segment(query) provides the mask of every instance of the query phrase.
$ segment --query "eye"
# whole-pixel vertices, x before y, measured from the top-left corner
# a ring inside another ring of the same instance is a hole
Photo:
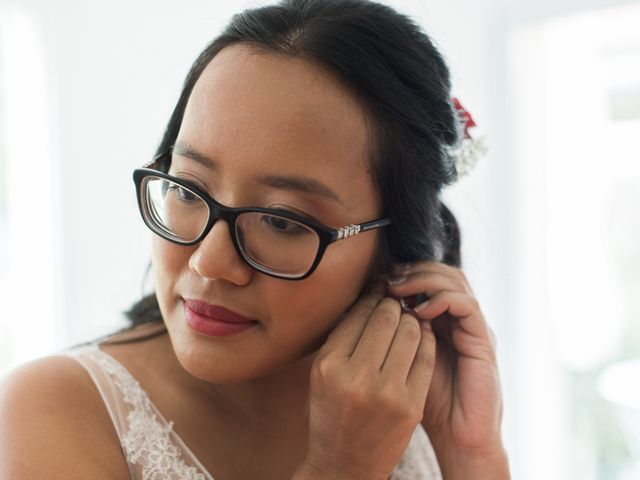
[[[306,227],[294,221],[281,217],[270,215],[262,215],[261,220],[268,228],[275,232],[290,235],[305,234],[309,233],[309,229]]]
[[[194,194],[188,190],[178,185],[174,184],[169,184],[167,191],[172,192],[175,197],[180,201],[184,203],[191,203],[199,201],[199,197]]]

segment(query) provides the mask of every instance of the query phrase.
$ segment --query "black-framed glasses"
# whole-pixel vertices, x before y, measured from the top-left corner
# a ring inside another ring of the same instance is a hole
[[[318,265],[328,245],[364,232],[391,224],[391,219],[385,218],[333,229],[286,210],[274,208],[233,208],[222,205],[190,181],[172,176],[154,168],[159,163],[155,161],[133,171],[133,177],[136,187],[138,203],[143,220],[151,230],[165,239],[179,245],[188,246],[196,244],[206,237],[217,219],[224,219],[228,224],[233,244],[243,260],[254,269],[273,277],[291,280],[301,280],[311,275]]]

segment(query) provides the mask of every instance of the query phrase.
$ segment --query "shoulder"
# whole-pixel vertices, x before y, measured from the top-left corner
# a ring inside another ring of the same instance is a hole
[[[70,479],[91,478],[100,479],[127,478],[129,474],[117,436],[105,406],[89,375],[77,361],[64,355],[53,355],[27,363],[15,369],[0,381],[0,478],[25,479]]]

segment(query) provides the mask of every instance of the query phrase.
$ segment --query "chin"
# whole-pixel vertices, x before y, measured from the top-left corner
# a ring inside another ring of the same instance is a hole
[[[245,382],[255,378],[255,372],[237,367],[233,368],[225,368],[219,365],[213,366],[209,363],[200,361],[196,358],[187,357],[183,359],[179,358],[180,363],[187,372],[195,378],[206,383],[221,385],[226,384],[232,384]]]
[[[255,374],[254,368],[258,362],[254,357],[248,362],[238,357],[243,352],[247,352],[246,348],[239,347],[236,343],[235,347],[230,344],[217,345],[208,338],[190,330],[189,326],[185,325],[168,325],[168,330],[174,352],[178,362],[184,370],[197,379],[211,383],[234,383],[252,378]]]
[[[309,371],[318,349],[324,341],[317,341],[301,350],[283,353],[283,349],[278,346],[272,346],[270,351],[257,351],[255,346],[236,344],[216,344],[193,332],[174,333],[169,328],[169,333],[176,358],[184,370],[197,379],[212,384],[231,384],[251,381],[279,374],[283,374],[303,379],[308,379]]]

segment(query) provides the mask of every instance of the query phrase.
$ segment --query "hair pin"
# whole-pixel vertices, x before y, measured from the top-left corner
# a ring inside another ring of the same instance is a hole
[[[459,126],[459,133],[462,138],[458,146],[454,147],[451,151],[451,155],[454,157],[456,170],[459,178],[468,175],[475,167],[480,157],[484,155],[488,152],[488,147],[486,143],[486,135],[478,137],[475,131],[477,125],[470,113],[462,105],[458,98],[453,97],[452,102],[458,116]]]

